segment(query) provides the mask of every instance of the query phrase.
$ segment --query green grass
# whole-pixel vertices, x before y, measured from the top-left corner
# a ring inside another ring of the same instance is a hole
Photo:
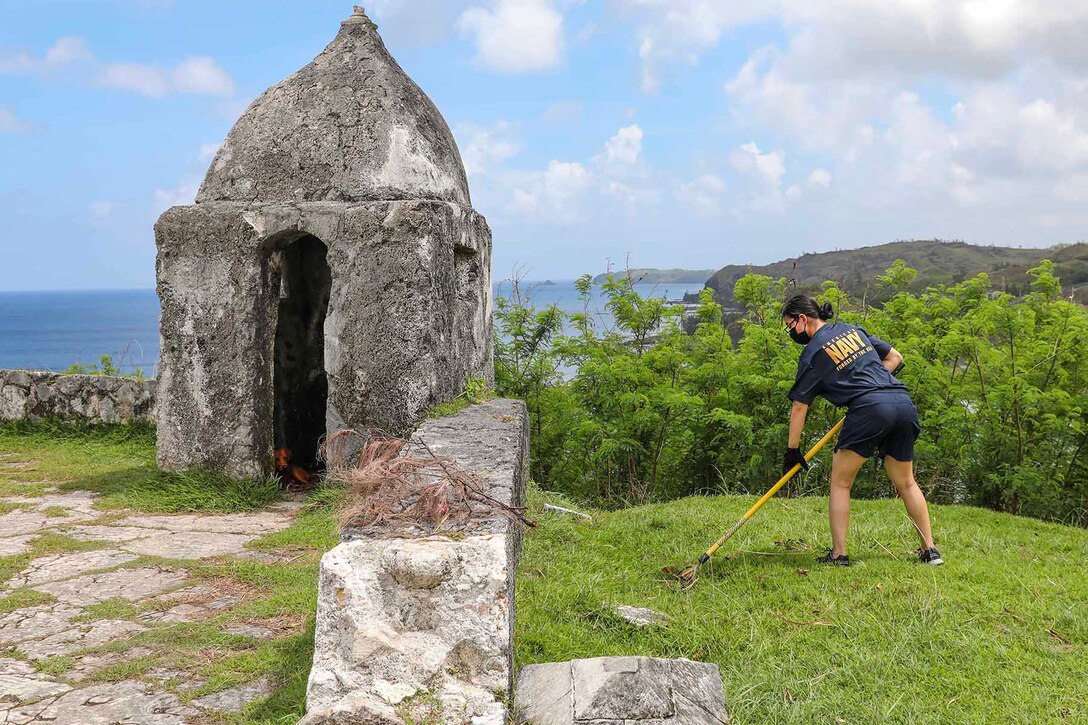
[[[542,512],[541,503],[555,498],[532,492],[531,513],[541,525],[528,533],[517,588],[516,658],[519,665],[606,655],[685,657],[718,664],[728,703],[736,723],[992,723],[1088,722],[1088,531],[966,507],[932,507],[935,536],[948,564],[929,568],[914,562],[914,529],[897,501],[854,501],[849,548],[854,567],[822,568],[813,561],[827,537],[826,498],[773,500],[703,569],[693,590],[684,593],[666,585],[661,566],[687,566],[751,504],[750,497],[695,498],[615,512],[591,511],[593,522]],[[668,625],[640,630],[609,613],[614,604],[652,607],[668,615]]]
[[[39,495],[51,484],[63,490],[90,490],[101,494],[96,504],[103,509],[131,508],[136,510],[161,513],[182,512],[213,512],[226,513],[252,511],[280,500],[283,492],[274,478],[254,480],[237,480],[222,474],[197,471],[159,472],[155,465],[155,435],[153,426],[146,423],[119,425],[74,425],[43,421],[21,422],[0,423],[0,451],[16,454],[22,461],[34,461],[31,467],[0,472],[0,495]]]
[[[470,378],[466,383],[465,390],[452,400],[438,404],[423,413],[424,418],[440,418],[452,416],[472,405],[489,400],[495,397],[494,391],[490,389],[485,380],[478,378]]]

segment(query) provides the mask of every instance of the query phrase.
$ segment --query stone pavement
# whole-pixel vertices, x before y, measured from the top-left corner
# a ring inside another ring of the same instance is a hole
[[[50,491],[40,497],[0,496],[0,503],[21,507],[0,516],[0,558],[28,553],[37,537],[57,533],[82,542],[96,542],[100,548],[39,556],[0,585],[0,602],[13,593],[25,598],[27,606],[0,614],[0,723],[70,725],[123,724],[158,725],[212,722],[218,713],[236,711],[273,691],[271,683],[260,679],[184,702],[174,693],[194,690],[205,684],[183,670],[151,670],[121,681],[95,681],[98,672],[153,653],[150,648],[137,645],[119,649],[115,645],[143,631],[180,622],[205,620],[243,602],[246,591],[192,581],[185,567],[162,565],[144,557],[193,560],[228,557],[280,561],[276,553],[246,550],[247,543],[291,525],[297,503],[285,502],[256,513],[221,515],[154,515],[96,510],[92,493]],[[223,628],[226,634],[258,640],[279,636],[274,628],[257,623],[235,622]],[[87,608],[111,600],[112,604],[130,603],[139,614],[123,618],[101,618]],[[33,476],[23,472],[31,462],[0,454],[0,481]]]

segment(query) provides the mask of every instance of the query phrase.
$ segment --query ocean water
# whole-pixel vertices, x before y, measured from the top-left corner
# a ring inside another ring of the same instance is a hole
[[[76,363],[93,364],[104,354],[109,354],[126,374],[140,368],[145,376],[153,377],[156,373],[159,354],[158,322],[159,306],[155,290],[126,290],[122,291],[35,292],[0,292],[0,369],[27,369],[61,371]],[[583,309],[572,281],[551,284],[523,283],[521,288],[529,293],[532,304],[540,308],[554,303],[566,312],[579,312]],[[635,285],[639,293],[679,300],[684,293],[701,289],[703,284]],[[602,300],[596,296],[589,304],[603,326],[611,323]],[[495,283],[495,296],[510,296],[510,284]]]
[[[108,353],[126,374],[140,368],[146,376],[155,376],[159,354],[158,324],[159,306],[155,290],[128,290],[122,291],[36,292],[0,292],[0,369],[28,369],[61,371],[76,363],[96,363],[101,355]]]

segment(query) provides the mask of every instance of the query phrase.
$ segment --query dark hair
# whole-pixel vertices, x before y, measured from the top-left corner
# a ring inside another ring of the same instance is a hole
[[[823,320],[830,320],[834,314],[831,303],[820,305],[812,298],[803,294],[797,294],[789,299],[782,308],[780,316],[784,317],[788,316],[795,317],[803,314],[810,318],[817,318]]]

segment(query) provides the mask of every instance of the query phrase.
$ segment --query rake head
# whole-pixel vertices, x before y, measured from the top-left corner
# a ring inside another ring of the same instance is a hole
[[[662,571],[669,577],[669,581],[673,583],[679,583],[680,589],[684,591],[688,590],[694,586],[697,576],[698,570],[700,565],[696,564],[688,567],[678,572],[667,566],[662,568]]]

